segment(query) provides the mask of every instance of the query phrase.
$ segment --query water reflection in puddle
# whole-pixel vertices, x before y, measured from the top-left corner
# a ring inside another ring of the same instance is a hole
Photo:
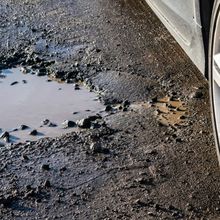
[[[71,131],[71,129],[63,129],[61,124],[65,120],[71,120],[75,121],[82,118],[95,114],[101,111],[104,107],[101,103],[94,100],[97,98],[95,94],[82,87],[78,90],[75,90],[73,84],[61,84],[54,81],[48,82],[48,77],[38,77],[35,75],[21,73],[20,68],[15,68],[2,71],[0,79],[0,134],[4,131],[10,131],[10,134],[13,138],[13,142],[22,142],[28,140],[35,140],[44,137],[54,137]],[[57,127],[42,126],[42,120],[48,119],[53,123],[57,125]],[[24,124],[30,127],[30,129],[24,130],[13,131],[13,129],[18,128]],[[39,133],[36,137],[29,135],[29,132],[35,128]]]

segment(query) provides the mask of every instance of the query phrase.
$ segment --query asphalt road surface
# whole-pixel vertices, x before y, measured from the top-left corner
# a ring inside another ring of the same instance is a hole
[[[0,69],[17,65],[28,66],[32,68],[44,68],[48,74],[63,81],[84,81],[90,89],[99,94],[100,98],[111,114],[104,116],[91,128],[79,128],[76,132],[57,138],[46,138],[36,142],[2,146],[0,150],[0,219],[113,219],[220,219],[220,172],[216,155],[209,108],[208,83],[145,3],[137,0],[33,0],[0,0]]]

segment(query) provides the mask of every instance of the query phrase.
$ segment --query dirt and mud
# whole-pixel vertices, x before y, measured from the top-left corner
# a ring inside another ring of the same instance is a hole
[[[35,142],[1,145],[0,150],[0,215],[1,219],[133,219],[220,219],[220,172],[216,155],[209,108],[208,83],[144,2],[140,0],[48,0],[0,0],[0,68],[4,69],[19,66],[27,67],[45,74],[50,78],[70,83],[84,82],[90,90],[97,93],[109,113],[98,126],[87,126],[67,135],[55,138],[45,138]]]

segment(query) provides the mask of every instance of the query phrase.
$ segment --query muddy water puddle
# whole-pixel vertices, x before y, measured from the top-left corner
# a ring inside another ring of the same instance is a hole
[[[19,68],[2,70],[0,74],[0,134],[8,130],[10,134],[10,142],[20,142],[36,140],[43,137],[53,137],[70,132],[75,129],[73,128],[63,129],[62,122],[67,120],[75,121],[100,112],[104,107],[101,103],[97,101],[97,97],[95,93],[89,92],[86,88],[81,85],[79,90],[75,90],[75,86],[72,84],[66,84],[48,80],[48,77],[44,76],[39,77],[30,73],[24,75]],[[36,136],[34,136],[29,134],[35,128],[38,132]],[[22,130],[20,125],[26,125],[29,127],[23,130]],[[43,123],[44,119],[48,119],[51,123]],[[0,142],[4,142],[1,139]]]

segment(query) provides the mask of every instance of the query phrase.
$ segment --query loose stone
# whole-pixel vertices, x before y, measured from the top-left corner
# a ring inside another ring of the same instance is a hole
[[[74,121],[66,120],[62,123],[63,128],[69,128],[77,126],[76,125],[76,123]]]
[[[46,180],[43,184],[44,187],[51,187],[51,184],[49,180]]]
[[[94,142],[96,143],[92,143],[90,146],[90,150],[94,153],[100,153],[104,150],[103,149],[100,143],[98,142]]]
[[[80,90],[80,88],[78,84],[74,84],[74,89],[76,90]]]
[[[112,109],[111,105],[107,105],[105,108],[105,111],[108,112],[112,110]]]
[[[42,166],[42,170],[48,170],[46,171],[50,170],[50,168],[49,164],[43,164]]]
[[[29,128],[27,125],[21,125],[20,128],[21,130],[25,130]]]
[[[204,95],[202,91],[200,90],[195,91],[194,93],[192,93],[190,97],[193,98],[199,99],[203,98]]]
[[[36,75],[39,76],[45,76],[46,74],[46,69],[44,68],[40,68],[42,69],[37,70]]]
[[[22,156],[24,160],[29,160],[29,157],[27,155],[23,154]]]
[[[14,83],[13,81],[10,85],[12,86],[18,84],[18,82],[16,80]]]
[[[57,124],[50,122],[48,125],[48,127],[57,127]]]
[[[10,136],[9,132],[6,131],[2,133],[0,137],[0,139],[9,138]]]
[[[93,116],[90,116],[84,119],[79,120],[75,123],[79,126],[77,127],[84,128],[89,128],[91,127],[91,123],[96,120],[101,118],[101,116],[97,115]]]
[[[48,125],[50,122],[50,120],[48,119],[44,119],[42,122],[43,125]]]
[[[127,100],[126,99],[123,103],[123,107],[127,107],[130,106],[130,102]]]
[[[39,133],[38,132],[35,128],[34,130],[32,130],[29,134],[33,136],[35,136]]]

